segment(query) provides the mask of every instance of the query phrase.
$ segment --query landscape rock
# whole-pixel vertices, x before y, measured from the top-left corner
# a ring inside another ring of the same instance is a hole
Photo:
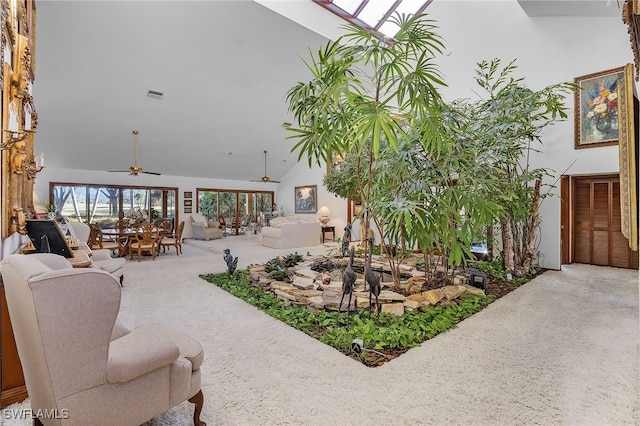
[[[443,292],[445,297],[450,301],[455,299],[459,297],[465,292],[465,288],[463,286],[453,285],[449,285],[451,286],[446,286],[442,288],[442,292]]]
[[[309,306],[315,309],[319,309],[320,310],[324,309],[324,297],[321,295],[317,296],[313,296],[307,299],[308,305]]]
[[[275,289],[274,292],[278,298],[283,299],[294,301],[296,301],[296,297],[290,294],[285,291],[279,290],[280,289]]]
[[[443,292],[442,289],[434,289],[422,293],[422,294],[425,298],[429,304],[434,305],[436,304],[445,297]]]
[[[422,306],[426,303],[426,300],[420,301],[414,300],[410,300],[406,299],[403,303],[404,307],[410,310],[416,310]]]
[[[272,282],[271,283],[271,289],[275,291],[276,290],[287,292],[291,291],[296,289],[296,287],[292,284],[280,281],[274,281]]]
[[[334,311],[338,311],[340,303],[342,296],[342,292],[338,292],[329,290],[325,290],[323,293],[323,301],[325,309]],[[348,295],[344,297],[342,309],[345,311],[347,310],[348,299]],[[354,297],[352,297],[351,304],[351,310],[355,309],[356,304],[355,303]]]
[[[406,289],[407,293],[412,294],[419,294],[421,291],[423,285],[426,281],[426,278],[423,276],[413,276],[407,280]]]
[[[464,284],[463,287],[465,288],[465,292],[472,295],[486,297],[485,291],[479,288],[472,286],[468,284]]]
[[[296,275],[294,278],[293,283],[292,283],[295,287],[306,290],[313,289],[317,286],[311,278]]]
[[[393,314],[397,316],[402,316],[404,313],[404,307],[403,303],[386,303],[381,305],[381,312]]]

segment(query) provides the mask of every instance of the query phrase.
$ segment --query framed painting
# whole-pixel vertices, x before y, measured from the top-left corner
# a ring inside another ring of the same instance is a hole
[[[190,191],[185,191],[184,194],[184,198],[187,199],[191,199],[192,197],[192,192]]]
[[[191,207],[192,205],[192,200],[190,199],[186,199],[182,201],[184,201],[184,206],[187,207]]]
[[[573,80],[577,87],[575,93],[575,149],[609,145],[614,145],[618,143],[618,131],[619,127],[618,112],[618,96],[620,88],[625,84],[624,75],[624,66],[604,71],[577,77]]]
[[[295,214],[303,213],[307,213],[312,214],[316,213],[317,209],[317,185],[310,185],[308,186],[303,186],[295,187],[294,193]]]

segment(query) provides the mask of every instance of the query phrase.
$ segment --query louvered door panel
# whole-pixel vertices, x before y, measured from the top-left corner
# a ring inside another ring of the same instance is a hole
[[[574,183],[574,197],[573,201],[574,229],[573,261],[580,263],[586,263],[605,266],[611,266],[629,268],[638,268],[638,253],[630,250],[628,246],[628,242],[621,233],[621,224],[619,182],[617,176],[607,178],[575,178]]]

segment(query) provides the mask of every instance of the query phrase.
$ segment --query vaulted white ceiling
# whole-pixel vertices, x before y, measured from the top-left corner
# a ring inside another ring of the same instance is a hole
[[[93,170],[126,170],[133,162],[133,129],[139,130],[139,162],[144,169],[170,175],[250,180],[264,175],[263,149],[268,149],[268,175],[279,179],[295,162],[297,157],[289,152],[293,142],[285,139],[288,134],[281,126],[284,121],[292,121],[285,102],[287,91],[298,81],[309,77],[298,55],[305,54],[309,46],[320,46],[326,39],[253,1],[43,1],[37,3],[36,77],[33,92],[39,123],[36,139],[36,152],[45,151],[47,166]],[[148,90],[163,92],[163,100],[147,97]]]
[[[300,57],[308,57],[308,48],[315,49],[326,42],[325,38],[255,1],[68,1],[47,0],[37,2],[36,78],[33,91],[39,121],[35,150],[45,153],[48,167],[94,170],[126,170],[133,162],[133,129],[139,130],[139,163],[144,169],[169,175],[247,180],[259,178],[264,174],[263,149],[269,150],[267,174],[278,180],[297,162],[296,155],[289,152],[293,144],[281,124],[294,121],[287,111],[286,92],[296,83],[309,77]],[[619,14],[616,0],[568,1],[517,0],[530,16],[565,15],[570,5],[576,15],[582,10],[602,16],[612,10]],[[306,15],[308,27],[326,21],[328,12],[307,0],[285,1],[259,0],[281,13]],[[148,90],[163,92],[163,100],[147,97]],[[315,8],[312,15],[299,9],[303,6]]]

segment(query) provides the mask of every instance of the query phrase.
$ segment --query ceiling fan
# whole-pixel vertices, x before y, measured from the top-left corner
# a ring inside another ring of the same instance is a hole
[[[264,150],[264,171],[264,175],[261,179],[251,180],[251,182],[275,183],[280,183],[280,181],[274,180],[267,176],[266,168],[267,166],[267,150]]]
[[[144,171],[142,167],[137,164],[138,156],[138,131],[133,129],[134,141],[134,165],[130,166],[128,170],[112,170],[108,172],[126,172],[134,176],[138,176],[138,174],[142,173],[154,175],[161,175],[161,173],[156,172]]]

